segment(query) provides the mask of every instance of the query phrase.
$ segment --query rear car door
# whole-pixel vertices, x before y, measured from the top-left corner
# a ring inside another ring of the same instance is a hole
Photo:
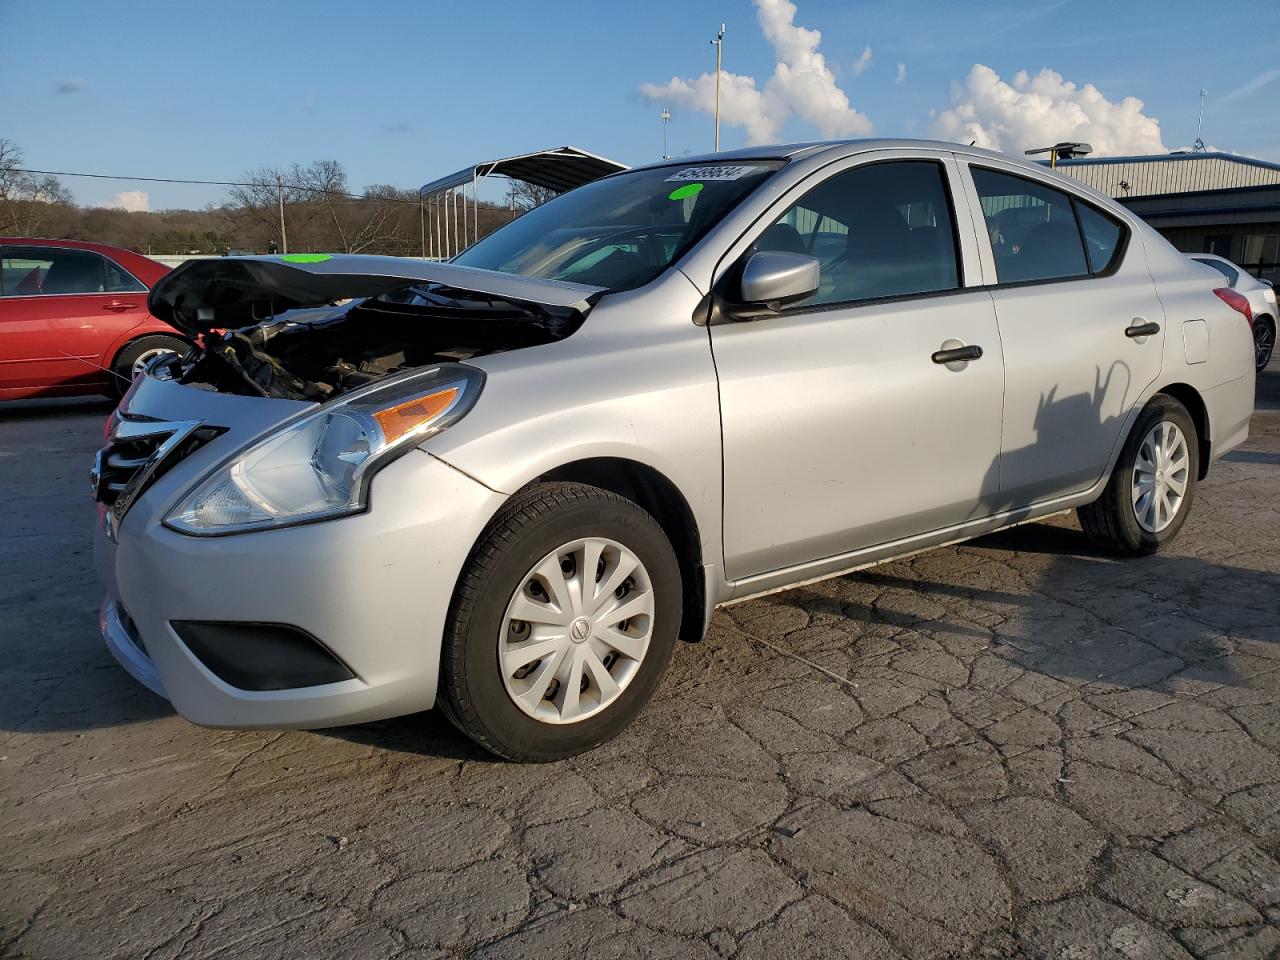
[[[117,264],[93,251],[59,247],[10,245],[0,248],[0,395],[89,392],[103,384],[108,375],[101,368],[111,363],[106,350],[123,334],[146,319],[146,287]]]
[[[821,286],[814,296],[765,319],[710,327],[720,388],[724,469],[724,543],[726,574],[733,581],[958,524],[986,512],[982,501],[996,490],[1003,377],[998,329],[990,296],[983,288],[966,289],[961,254],[977,249],[968,210],[957,218],[951,199],[955,165],[949,154],[886,153],[839,162],[789,191],[758,226],[729,253],[739,264],[758,249],[814,254],[821,262]],[[966,345],[982,347],[981,359],[948,364],[934,361],[937,351]]]
[[[1140,241],[1120,219],[1062,188],[1048,175],[1043,179],[992,161],[966,163],[972,200],[987,226],[983,243],[1004,353],[1006,382],[1000,459],[1001,495],[1004,508],[1016,508],[1085,490],[1102,477],[1130,412],[1162,368],[1164,312],[1152,281]]]

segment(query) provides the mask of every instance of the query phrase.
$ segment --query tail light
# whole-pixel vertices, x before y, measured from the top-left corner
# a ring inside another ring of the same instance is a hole
[[[1229,306],[1244,316],[1252,329],[1254,320],[1250,306],[1245,296],[1230,288],[1218,288],[1213,290],[1214,294]]]

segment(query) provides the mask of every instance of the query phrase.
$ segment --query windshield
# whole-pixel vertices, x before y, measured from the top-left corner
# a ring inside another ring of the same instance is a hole
[[[618,292],[647,284],[678,259],[715,224],[782,165],[782,161],[745,161],[655,168],[620,174],[587,184],[535,208],[486,237],[454,259],[454,263],[544,279],[573,281]]]

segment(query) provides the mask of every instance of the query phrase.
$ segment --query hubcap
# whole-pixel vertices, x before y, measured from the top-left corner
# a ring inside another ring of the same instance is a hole
[[[1266,366],[1270,359],[1275,344],[1275,333],[1272,327],[1264,321],[1259,321],[1254,328],[1255,356],[1256,367],[1260,370]]]
[[[1183,503],[1189,478],[1190,459],[1186,439],[1177,425],[1169,421],[1161,421],[1150,430],[1140,445],[1134,466],[1132,482],[1132,501],[1135,518],[1142,529],[1150,533],[1158,533],[1166,529],[1176,516]]]
[[[649,644],[653,629],[654,603],[652,584],[643,563],[622,544],[603,538],[586,538],[572,541],[547,554],[522,579],[505,612],[498,644],[498,661],[506,691],[520,711],[540,721],[554,724],[578,722],[612,705],[636,676]]]

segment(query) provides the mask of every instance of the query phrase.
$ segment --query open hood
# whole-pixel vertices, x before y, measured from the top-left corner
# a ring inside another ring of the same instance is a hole
[[[166,275],[149,293],[150,313],[192,337],[216,329],[243,327],[294,309],[321,306],[338,300],[368,298],[424,282],[499,298],[518,304],[535,304],[585,313],[604,288],[528,277],[446,263],[394,257],[358,255],[298,254],[275,256],[228,257],[189,261]]]

